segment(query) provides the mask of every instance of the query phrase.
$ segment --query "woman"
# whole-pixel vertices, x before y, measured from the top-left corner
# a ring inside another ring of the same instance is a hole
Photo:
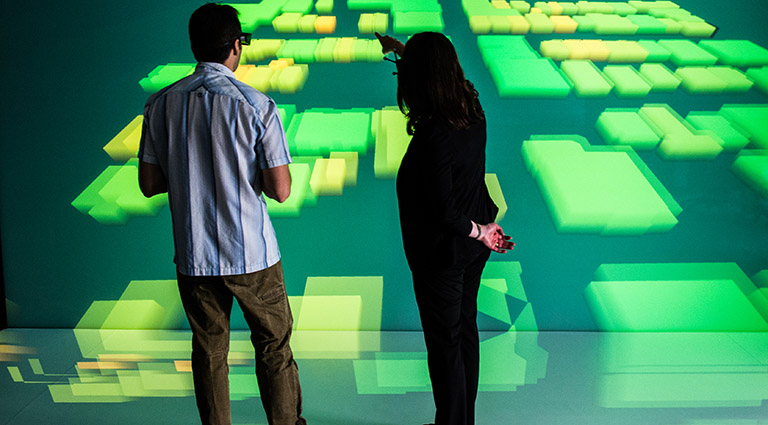
[[[398,82],[397,101],[407,120],[407,132],[413,136],[398,172],[397,189],[402,235],[406,257],[413,276],[414,288],[427,348],[429,369],[436,409],[435,424],[440,425],[474,425],[474,407],[478,388],[479,342],[476,320],[478,291],[482,271],[492,251],[503,253],[514,245],[494,221],[498,209],[491,199],[484,181],[485,167],[486,123],[476,90],[465,77],[452,44],[443,34],[427,32],[413,35],[405,45],[391,37],[377,34],[384,54],[392,51],[402,57],[396,61]]]

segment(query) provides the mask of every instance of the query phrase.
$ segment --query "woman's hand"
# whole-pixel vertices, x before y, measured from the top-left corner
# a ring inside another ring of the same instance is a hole
[[[509,250],[514,248],[515,243],[511,241],[511,236],[505,235],[502,228],[496,223],[483,224],[477,224],[477,229],[473,229],[469,236],[481,241],[485,246],[494,251],[500,253],[505,253]]]
[[[382,36],[379,32],[375,32],[375,34],[380,43],[382,47],[382,53],[386,55],[387,53],[392,52],[398,55],[402,56],[404,50],[404,46],[401,42],[394,38],[387,35]]]

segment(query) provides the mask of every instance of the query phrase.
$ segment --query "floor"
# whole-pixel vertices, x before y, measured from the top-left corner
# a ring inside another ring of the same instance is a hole
[[[477,402],[477,424],[570,424],[751,425],[768,423],[768,333],[647,333],[511,332],[482,334],[481,390]],[[181,331],[18,329],[0,331],[0,424],[199,424],[192,394],[189,367],[189,332]],[[417,332],[296,332],[292,341],[303,385],[305,416],[312,425],[346,425],[424,424],[434,418],[422,336]],[[267,424],[259,402],[247,332],[234,332],[230,357],[230,381],[234,425]]]

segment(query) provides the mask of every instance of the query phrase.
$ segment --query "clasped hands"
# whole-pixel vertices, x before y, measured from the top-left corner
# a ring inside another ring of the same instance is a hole
[[[475,230],[469,235],[482,242],[487,247],[493,251],[500,253],[505,253],[509,250],[514,248],[515,243],[511,241],[511,236],[505,235],[502,228],[497,223],[491,223],[487,224],[478,224],[479,231],[476,235],[471,234],[478,232]]]

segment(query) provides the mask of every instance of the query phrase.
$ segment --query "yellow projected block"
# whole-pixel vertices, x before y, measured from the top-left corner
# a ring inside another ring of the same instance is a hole
[[[299,32],[307,34],[316,32],[315,23],[318,17],[317,15],[305,15],[300,18],[298,22],[298,26]]]
[[[142,128],[143,116],[140,115],[136,117],[108,143],[103,148],[106,153],[114,160],[120,162],[126,161],[136,156],[138,151]]]
[[[276,84],[272,86],[274,91],[275,89],[281,93],[291,94],[300,91],[303,87],[308,77],[308,66],[305,64],[299,64],[284,69],[276,75],[277,79]],[[273,76],[273,82],[275,81]]]
[[[344,186],[349,187],[356,186],[358,171],[358,167],[359,161],[357,152],[330,152],[330,159],[340,159],[344,160],[346,169],[345,173]]]
[[[539,50],[542,56],[552,58],[553,60],[560,61],[567,59],[569,60],[570,52],[567,46],[565,45],[564,40],[554,39],[556,40],[548,40],[542,41]]]
[[[158,329],[163,322],[166,310],[154,300],[122,300],[114,305],[101,326],[101,329]]]
[[[271,90],[271,85],[270,81],[275,72],[275,69],[269,66],[257,66],[252,73],[249,74],[248,79],[243,82],[249,85],[262,92],[267,92]]]
[[[567,39],[561,41],[563,45],[568,51],[568,59],[592,59],[590,56],[590,50],[582,42],[582,40],[572,39]]]
[[[554,33],[575,33],[579,24],[574,19],[569,16],[564,15],[560,16],[551,16],[550,19],[554,24]]]
[[[498,16],[494,15],[488,17],[491,27],[491,32],[497,34],[509,34],[511,31],[511,23],[507,16],[499,15]]]
[[[301,304],[295,326],[296,331],[307,331],[311,330],[318,331],[327,330],[334,331],[356,331],[360,329],[362,309],[362,300],[360,295],[345,295],[341,296],[327,295],[301,297]]]
[[[646,61],[649,52],[635,41],[617,40],[607,40],[602,43],[610,52],[607,61],[611,63],[641,63]]]
[[[476,15],[469,17],[469,24],[470,28],[474,34],[488,34],[491,29],[491,23],[488,16],[480,15]]]
[[[504,218],[508,208],[502,190],[496,174],[488,173],[485,176],[485,182],[492,200],[498,206],[498,212],[494,221],[498,223]]]
[[[276,17],[272,22],[273,28],[276,32],[281,33],[297,33],[299,30],[299,20],[304,16],[300,13],[285,13],[281,15]]]
[[[335,16],[319,16],[315,21],[315,31],[319,34],[330,34],[334,33],[336,28],[337,22]]]
[[[511,26],[509,31],[513,34],[526,34],[530,31],[531,25],[529,21],[525,17],[521,16],[508,16],[507,18],[509,21]]]
[[[374,171],[376,177],[380,179],[387,179],[396,177],[400,164],[410,142],[410,137],[407,133],[405,127],[405,119],[403,115],[396,106],[392,108],[374,112],[372,123],[375,136]]]
[[[346,165],[345,160],[340,158],[328,159],[321,158],[316,160],[310,181],[310,186],[316,195],[327,196],[339,196],[343,194],[343,190],[346,172]]]
[[[589,54],[589,58],[594,62],[599,62],[606,61],[610,55],[610,51],[607,47],[602,40],[596,40],[589,39],[585,40],[581,40],[582,45],[588,50]]]
[[[285,42],[285,40],[275,39],[260,39],[256,40],[252,40],[250,45],[243,46],[243,52],[241,58],[241,63],[256,63],[268,58],[275,58],[277,52]]]
[[[289,67],[293,65],[295,63],[294,62],[293,58],[281,58],[279,59],[273,60],[269,63],[269,67],[276,70],[281,70]]]
[[[333,53],[334,57],[334,62],[339,63],[347,63],[351,62],[352,58],[352,53],[355,41],[355,38],[349,37],[343,37],[338,39]]]

